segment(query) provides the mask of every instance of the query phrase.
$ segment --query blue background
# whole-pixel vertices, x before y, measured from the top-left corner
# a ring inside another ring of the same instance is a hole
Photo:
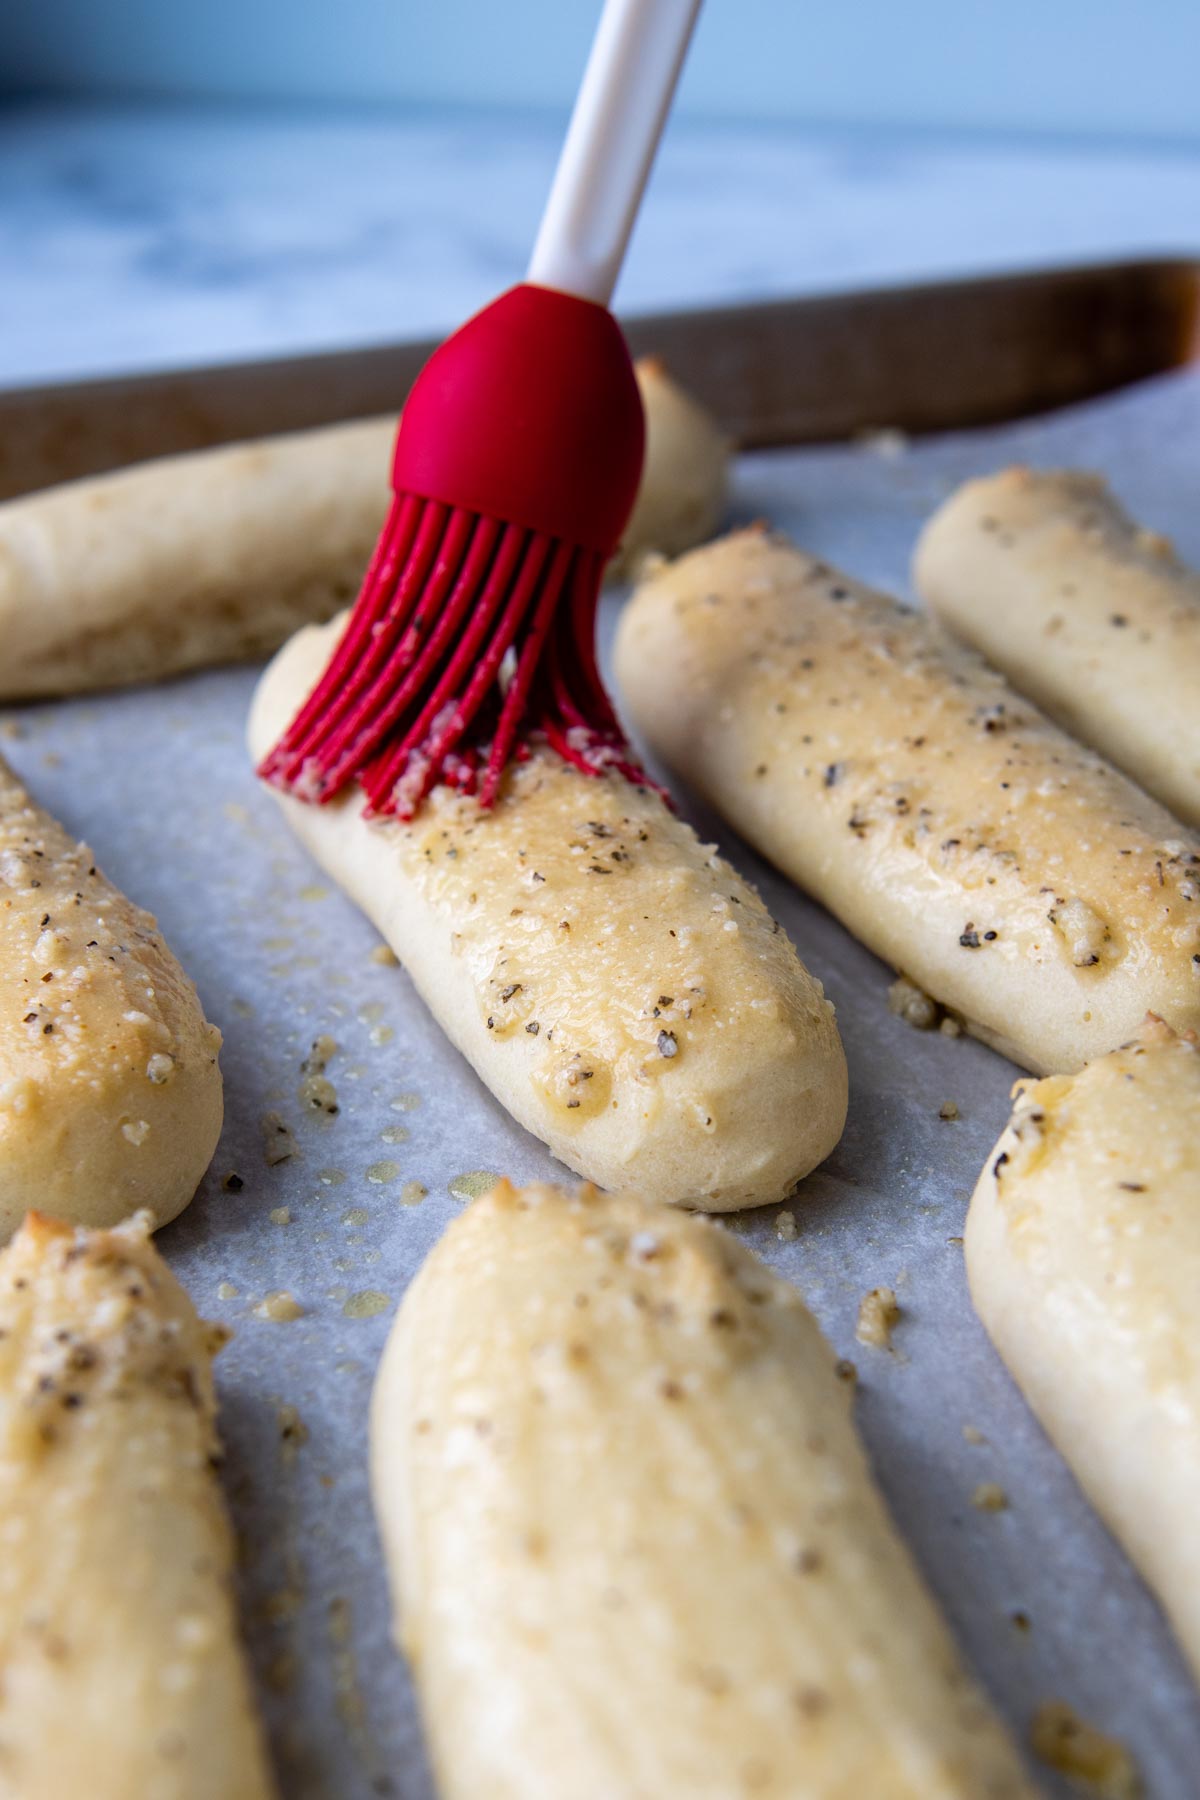
[[[807,122],[882,123],[1115,138],[1200,140],[1200,0],[1015,0],[985,6],[977,0],[835,0],[832,6],[792,0],[708,0],[679,103],[684,116]],[[579,75],[599,0],[206,0],[0,0],[0,89],[13,92],[327,100],[339,102],[432,102],[567,108]]]

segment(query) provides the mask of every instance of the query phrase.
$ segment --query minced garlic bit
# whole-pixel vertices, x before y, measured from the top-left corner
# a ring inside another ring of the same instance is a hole
[[[405,1182],[400,1191],[399,1198],[402,1205],[409,1206],[419,1204],[426,1196],[428,1189],[420,1182],[414,1179]]]
[[[938,1003],[905,976],[900,976],[890,986],[887,993],[887,1005],[890,1012],[898,1016],[915,1029],[923,1031],[930,1030],[937,1026],[941,1017],[941,1009]]]
[[[284,1403],[279,1405],[277,1412],[277,1419],[281,1441],[284,1447],[285,1455],[293,1454],[309,1440],[309,1432],[296,1407],[292,1404]]]
[[[1035,1755],[1048,1766],[1065,1774],[1104,1800],[1138,1800],[1144,1791],[1138,1768],[1126,1746],[1083,1720],[1064,1701],[1050,1700],[1040,1705],[1031,1724],[1030,1741]]]
[[[272,1322],[290,1322],[303,1316],[304,1308],[287,1289],[269,1292],[253,1309],[255,1317]]]
[[[781,1241],[785,1242],[794,1240],[797,1235],[797,1226],[794,1213],[789,1209],[781,1209],[777,1214],[775,1220],[775,1229],[777,1238]]]
[[[326,1075],[328,1064],[340,1047],[331,1036],[321,1035],[314,1040],[308,1053],[301,1065],[301,1080],[296,1095],[305,1110],[327,1118],[335,1117],[340,1109],[336,1089]]]
[[[289,1207],[281,1206],[271,1209],[269,1215],[270,1221],[277,1225],[286,1225],[291,1223],[292,1216]]]
[[[268,1166],[275,1166],[299,1155],[299,1147],[292,1132],[278,1113],[273,1111],[265,1114],[261,1121],[265,1160]]]
[[[175,1066],[174,1058],[168,1054],[159,1052],[152,1055],[147,1062],[146,1071],[147,1078],[154,1084],[159,1085],[166,1083],[174,1072]]]
[[[121,1128],[123,1137],[134,1147],[142,1147],[150,1133],[150,1126],[147,1120],[125,1122]]]
[[[949,1100],[942,1103],[939,1109],[939,1119],[946,1121],[956,1121],[959,1117],[959,1109],[955,1102]]]
[[[395,953],[389,945],[381,943],[375,946],[370,953],[369,959],[372,963],[380,966],[391,967],[399,966],[399,960]]]
[[[860,1304],[856,1326],[856,1336],[859,1341],[869,1346],[887,1349],[891,1347],[891,1333],[901,1315],[901,1309],[893,1289],[879,1286],[866,1294]]]
[[[1009,1504],[1006,1492],[1000,1485],[994,1482],[985,1482],[978,1485],[974,1490],[971,1497],[971,1505],[980,1511],[995,1512],[1006,1510]]]
[[[217,1295],[219,1299],[227,1301],[238,1297],[239,1292],[238,1288],[227,1280],[222,1280],[217,1287]]]
[[[1090,967],[1099,963],[1104,947],[1110,940],[1111,934],[1104,920],[1085,902],[1077,898],[1056,899],[1047,916],[1050,922],[1067,943],[1075,967]]]

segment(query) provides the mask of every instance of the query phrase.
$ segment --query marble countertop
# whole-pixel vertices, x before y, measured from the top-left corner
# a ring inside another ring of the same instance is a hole
[[[0,115],[0,386],[426,335],[447,328],[521,274],[555,158],[562,121],[542,116],[453,113],[342,112],[68,104],[9,104]],[[678,123],[665,142],[617,300],[630,311],[1147,253],[1200,251],[1200,150],[1051,143],[932,134]]]

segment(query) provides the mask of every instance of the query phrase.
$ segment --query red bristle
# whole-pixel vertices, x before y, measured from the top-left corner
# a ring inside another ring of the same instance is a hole
[[[498,623],[492,624],[496,606],[486,609],[482,598],[476,615],[408,736],[382,761],[378,772],[366,771],[363,784],[374,809],[408,819],[437,781],[444,757],[456,748],[496,681],[502,661],[532,603],[553,545],[543,534],[529,534]],[[490,624],[493,628],[485,649],[479,641]],[[421,769],[410,779],[410,760]],[[398,786],[404,789],[402,799],[394,795]]]
[[[471,596],[472,612],[464,634],[449,649],[448,668],[425,657],[413,671],[413,694],[410,706],[418,709],[414,718],[409,710],[409,723],[394,727],[404,734],[378,753],[362,771],[361,779],[373,810],[391,811],[391,790],[407,771],[409,759],[419,751],[428,754],[427,738],[438,715],[455,701],[455,687],[461,679],[464,667],[471,667],[479,654],[519,570],[530,534],[512,526],[503,529],[499,545],[481,589]]]
[[[282,739],[260,765],[259,772],[265,779],[287,783],[296,753],[350,673],[390,595],[396,571],[408,555],[424,504],[412,494],[395,497],[364,577],[354,612],[320,681]]]
[[[357,779],[373,815],[409,819],[439,781],[478,799],[483,809],[494,805],[508,761],[528,756],[530,732],[539,733],[568,763],[591,776],[613,768],[637,784],[648,781],[631,759],[597,671],[594,646],[595,614],[604,562],[600,554],[487,518],[404,494],[393,505],[350,620],[325,674],[284,738],[259,767],[263,777],[318,801],[328,801]],[[511,650],[517,662],[506,691],[500,692],[500,669]]]
[[[315,746],[326,769],[324,790],[331,798],[353,779],[383,744],[411,701],[419,696],[439,636],[444,643],[471,603],[490,558],[496,532],[490,521],[480,521],[458,510],[450,518],[428,579],[414,601],[411,594],[397,604],[381,625],[354,689],[354,704],[348,712],[344,708],[323,742]],[[432,616],[439,621],[430,632],[428,621]]]
[[[409,552],[391,591],[386,593],[381,606],[378,594],[385,589],[382,577],[392,573],[394,564],[383,568],[374,594],[365,587],[350,623],[360,641],[353,667],[335,692],[330,694],[322,714],[295,747],[289,774],[292,780],[310,768],[321,799],[333,797],[326,783],[329,771],[346,742],[345,722],[371,690],[378,676],[390,682],[389,657],[399,635],[426,595],[429,583],[446,578],[445,561],[439,557],[451,509],[429,501],[422,508]],[[368,633],[359,631],[358,608],[371,615]]]
[[[480,801],[485,810],[493,804],[514,740],[526,713],[528,701],[544,646],[572,568],[584,554],[561,542],[556,547],[553,560],[544,582],[530,626],[517,659],[516,667],[501,706],[489,754]]]
[[[407,709],[419,700],[428,667],[439,663],[472,606],[477,607],[503,526],[491,519],[474,519],[469,547],[434,630],[427,635],[423,624],[418,631],[415,617],[397,649],[395,666],[388,671],[390,680],[403,673],[404,679],[389,693],[387,683],[375,685],[363,705],[364,719],[351,721],[346,730],[347,747],[328,778],[331,790],[336,792],[357,768],[365,766],[400,724]],[[369,725],[365,721],[373,709],[376,715]]]

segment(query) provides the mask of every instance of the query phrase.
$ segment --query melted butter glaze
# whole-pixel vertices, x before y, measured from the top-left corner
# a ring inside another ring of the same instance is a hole
[[[625,1080],[646,1088],[678,1078],[704,1055],[705,1039],[727,1030],[752,1030],[767,1055],[785,1056],[796,1046],[797,1016],[816,1024],[826,1009],[820,985],[804,972],[791,946],[752,889],[650,792],[633,790],[620,777],[582,778],[546,749],[512,771],[493,815],[442,789],[413,828],[405,859],[413,878],[451,925],[455,954],[467,960],[486,1028],[500,1040],[522,1032],[536,1044],[534,1077],[549,1104],[581,1122],[611,1104],[614,1086]]]
[[[1022,699],[974,653],[953,643],[933,624],[759,529],[737,534],[662,571],[634,598],[617,658],[634,712],[653,743],[732,816],[753,840],[851,925],[865,941],[1031,1066],[1071,1066],[1071,1055],[1007,1036],[1003,1007],[984,999],[980,967],[1000,963],[1022,984],[1036,971],[1057,971],[1085,1026],[1114,976],[1148,989],[1114,1029],[1107,1048],[1153,1004],[1186,1026],[1200,1021],[1200,846],[1170,814]],[[677,668],[671,703],[656,712],[639,664]]]
[[[357,792],[320,808],[282,797],[292,828],[386,936],[439,1023],[510,1112],[571,1167],[607,1188],[637,1183],[654,1198],[723,1210],[780,1199],[836,1144],[846,1113],[846,1070],[831,1006],[753,890],[652,791],[637,789],[617,775],[585,776],[542,745],[509,770],[493,810],[443,788],[435,790],[412,823],[365,820]],[[256,697],[250,725],[251,752],[261,756],[311,689],[336,626],[299,634],[269,668]]]
[[[90,1223],[99,1205],[114,1223],[140,1201],[152,1205],[161,1223],[189,1199],[212,1149],[220,1121],[219,1032],[205,1021],[192,984],[162,939],[153,917],[133,904],[99,872],[90,853],[34,802],[7,765],[0,759],[0,1227],[14,1223],[32,1199]],[[145,1145],[142,1173],[116,1176],[112,1198],[85,1202],[76,1185],[98,1190]],[[103,1141],[113,1166],[82,1167],[84,1138],[94,1148]],[[26,1189],[7,1220],[6,1188],[19,1176]],[[54,1168],[40,1169],[39,1140]],[[155,1154],[165,1157],[161,1181]]]

